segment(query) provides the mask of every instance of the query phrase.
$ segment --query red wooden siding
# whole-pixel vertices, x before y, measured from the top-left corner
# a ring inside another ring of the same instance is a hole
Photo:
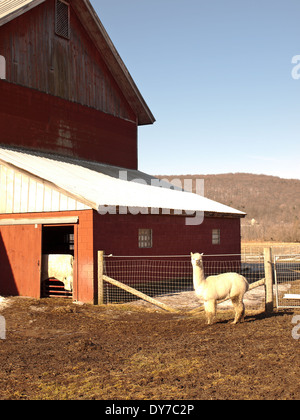
[[[121,256],[152,255],[156,256],[163,255],[188,255],[192,252],[199,252],[207,254],[239,254],[241,250],[240,247],[240,218],[205,218],[204,222],[198,226],[186,226],[185,221],[185,217],[180,216],[132,215],[100,215],[94,212],[94,241],[96,250],[105,250],[106,253]],[[153,247],[144,249],[138,247],[138,229],[152,229],[153,233]],[[212,245],[212,233],[213,229],[220,229],[221,239],[220,245]]]
[[[0,294],[26,296],[36,298],[40,298],[40,274],[41,252],[41,226],[36,227],[33,225],[29,226],[4,226],[0,227],[0,265],[1,269],[0,282]]]
[[[91,160],[132,169],[137,169],[137,127],[136,123],[123,120],[93,109],[58,98],[38,91],[13,84],[0,80],[0,143],[8,145],[36,149],[68,156]]]
[[[6,78],[10,82],[33,88],[62,98],[88,106],[123,119],[127,119],[135,122],[137,117],[131,109],[96,48],[73,10],[71,4],[71,30],[70,41],[55,34],[55,0],[48,0],[42,4],[10,22],[0,28],[0,54],[6,58],[7,74]]]
[[[93,228],[93,210],[81,212],[79,218],[79,223],[77,227],[78,231],[78,238],[77,247],[78,251],[77,256],[78,265],[77,272],[78,279],[77,288],[77,295],[74,296],[76,300],[83,302],[92,303],[96,302],[94,294],[97,281],[97,278],[95,274],[95,263],[94,259],[93,236],[94,235]]]

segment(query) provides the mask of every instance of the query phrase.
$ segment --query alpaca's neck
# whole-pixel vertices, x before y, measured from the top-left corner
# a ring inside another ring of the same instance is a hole
[[[197,266],[193,266],[193,277],[194,289],[197,290],[201,284],[203,284],[205,281],[204,271],[202,267]]]

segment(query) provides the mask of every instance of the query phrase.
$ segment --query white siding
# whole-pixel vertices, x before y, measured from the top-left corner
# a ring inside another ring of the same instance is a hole
[[[0,214],[7,214],[64,211],[83,210],[90,208],[83,204],[63,194],[55,189],[50,187],[35,179],[0,164]]]

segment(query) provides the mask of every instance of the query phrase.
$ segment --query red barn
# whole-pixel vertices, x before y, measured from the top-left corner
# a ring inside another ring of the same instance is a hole
[[[102,250],[115,255],[184,255],[196,250],[212,254],[240,254],[240,220],[244,213],[194,194],[171,189],[169,184],[160,182],[138,171],[138,126],[155,123],[154,118],[93,8],[88,0],[3,0],[0,4],[0,259],[1,266],[0,294],[41,297],[41,279],[45,270],[45,255],[72,255],[73,281],[71,293],[74,300],[95,303],[97,294],[97,251]]]

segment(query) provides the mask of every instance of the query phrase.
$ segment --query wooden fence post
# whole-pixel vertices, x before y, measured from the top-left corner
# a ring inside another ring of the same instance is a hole
[[[103,305],[104,303],[104,290],[103,283],[104,263],[104,251],[98,251],[98,301],[98,305]]]
[[[264,257],[265,279],[265,296],[266,294],[265,303],[265,310],[268,314],[269,313],[273,312],[273,275],[272,254],[272,249],[270,248],[265,248],[264,251]]]

